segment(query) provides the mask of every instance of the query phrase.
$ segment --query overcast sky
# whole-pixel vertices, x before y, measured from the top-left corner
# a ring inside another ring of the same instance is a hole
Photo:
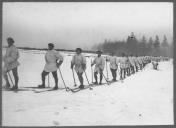
[[[84,48],[93,45],[93,44],[102,42],[106,39],[117,40],[126,40],[127,36],[133,31],[139,40],[143,35],[149,38],[150,36],[154,38],[157,33],[162,41],[164,33],[167,37],[169,42],[173,41],[172,40],[173,34],[173,3],[166,2],[161,3],[147,2],[149,3],[144,2],[138,3],[132,2],[95,2],[91,3],[79,2],[80,3],[72,2],[29,2],[7,2],[3,4],[3,45],[6,45],[6,38],[9,36],[14,38],[17,46],[39,47],[46,48],[48,43],[52,42],[56,44],[56,48],[66,48],[71,49],[79,46]]]

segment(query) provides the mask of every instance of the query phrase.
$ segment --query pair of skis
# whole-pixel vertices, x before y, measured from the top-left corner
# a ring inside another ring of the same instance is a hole
[[[14,92],[23,91],[29,91],[29,89],[23,88],[21,88],[15,89],[2,87],[2,91],[10,91]]]
[[[85,88],[86,87],[82,88],[83,89],[87,89],[88,87],[91,91],[93,88],[92,88],[87,76],[86,72],[84,70],[84,73],[86,77],[87,83],[88,81],[88,86]],[[77,86],[74,73],[73,68],[72,71],[74,82],[75,85],[73,86]],[[80,90],[82,89],[78,87],[71,89],[70,87],[69,90],[73,92],[75,90]]]
[[[92,83],[88,85],[84,86],[84,88],[82,89],[78,87],[76,88],[70,89],[70,91],[72,91],[74,93],[78,92],[82,90],[88,89],[90,86],[93,87],[105,85],[109,85],[115,82],[119,82],[117,81],[108,81],[108,82],[100,84],[96,84]]]
[[[104,85],[108,83],[96,84],[92,83],[89,85],[84,86],[84,88],[82,88],[82,89],[78,87],[70,89],[70,91],[74,92],[72,93],[78,92],[82,90],[89,89],[90,85],[92,89],[91,90],[94,88],[92,87]]]
[[[44,89],[39,88],[39,89],[32,90],[36,93],[39,93],[52,91],[63,90],[66,88],[60,88],[56,89],[50,88],[51,89],[46,89],[42,88]],[[67,90],[68,90],[68,89],[67,88]]]
[[[60,88],[56,89],[53,88],[44,90],[42,88],[42,91],[39,87],[37,90],[32,90],[36,93],[39,93],[44,92],[53,91],[65,89],[67,91],[71,90],[66,86],[66,85],[62,75],[62,73],[60,69],[60,67],[58,67],[60,74],[62,80],[64,85],[64,88]],[[48,80],[49,81],[49,77]],[[49,84],[49,82],[47,83]],[[39,89],[41,90],[38,90]]]

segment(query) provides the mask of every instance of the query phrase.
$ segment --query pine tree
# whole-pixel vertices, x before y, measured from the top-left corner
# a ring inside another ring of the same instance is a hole
[[[169,45],[167,41],[167,39],[165,35],[164,35],[162,44],[160,45],[163,47],[168,47]]]
[[[149,44],[151,47],[152,49],[153,45],[153,42],[154,44],[152,37],[150,37],[149,40]]]
[[[160,47],[160,43],[158,35],[156,35],[154,44],[154,48],[157,49]]]
[[[147,43],[145,36],[143,36],[141,40],[140,47],[142,55],[146,54],[147,50],[146,52],[146,41]]]
[[[144,35],[142,38],[142,43],[146,44],[147,40],[146,42],[146,39]]]

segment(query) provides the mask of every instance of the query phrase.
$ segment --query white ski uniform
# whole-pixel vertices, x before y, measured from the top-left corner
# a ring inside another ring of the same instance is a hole
[[[20,63],[18,61],[19,57],[19,53],[17,48],[13,45],[11,46],[6,49],[6,53],[4,57],[3,56],[4,66],[4,71],[8,71],[13,69],[19,66]]]
[[[44,67],[44,71],[48,72],[52,72],[57,71],[57,65],[56,64],[57,60],[63,61],[63,56],[57,51],[53,49],[54,50],[48,50],[46,54],[45,55],[45,59],[46,63]]]
[[[126,68],[129,68],[131,63],[130,62],[129,57],[125,57],[126,60],[125,65],[126,63]]]
[[[124,68],[122,69],[126,68],[126,64],[127,58],[125,57],[119,57],[120,61],[120,68]]]
[[[141,57],[137,57],[138,63],[141,64],[142,64],[142,60]]]
[[[85,69],[83,69],[83,65],[86,65],[86,58],[81,54],[77,55],[79,54],[75,54],[72,59],[71,63],[76,66],[74,67],[76,68],[74,68],[77,73],[83,73]],[[85,68],[86,68],[86,67],[85,66]]]
[[[134,58],[135,66],[138,66],[139,64],[138,59],[139,58],[135,56]]]
[[[97,57],[93,60],[93,64],[95,64],[94,72],[96,72],[100,73],[100,68],[103,72],[105,66],[105,62],[104,57],[100,56],[101,57]]]
[[[110,63],[110,68],[113,69],[117,69],[118,67],[119,60],[118,60],[116,56],[108,56],[107,59]]]
[[[129,57],[129,60],[132,66],[135,66],[135,60],[134,59],[136,58],[132,57]]]

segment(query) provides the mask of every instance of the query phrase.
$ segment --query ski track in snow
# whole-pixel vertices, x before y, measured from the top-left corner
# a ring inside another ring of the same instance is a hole
[[[110,85],[104,85],[95,87],[91,90],[87,89],[76,93],[68,92],[61,90],[42,93],[35,93],[32,91],[20,91],[18,92],[2,91],[2,115],[3,117],[2,122],[4,126],[78,126],[85,125],[83,126],[106,125],[166,125],[173,124],[173,63],[169,62],[159,62],[159,71],[153,70],[151,64],[147,65],[144,70],[137,73],[125,79],[123,83],[119,82],[113,83]],[[19,87],[28,87],[37,86],[41,81],[40,75],[44,66],[44,55],[45,51],[28,51],[20,50],[20,60],[19,74],[20,78],[19,83]],[[72,77],[72,73],[70,67],[70,62],[72,57],[67,55],[72,55],[71,53],[61,52],[64,56],[64,62],[61,68],[62,73],[67,86],[72,87],[75,85]],[[91,83],[91,71],[90,64],[92,57],[88,57],[87,60],[87,68],[86,72]],[[64,87],[63,83],[58,72],[59,80],[59,86]],[[54,81],[50,74],[50,81],[52,88],[54,85]],[[75,73],[77,84],[79,84],[78,79]],[[87,84],[85,76],[84,77],[84,83]],[[110,79],[111,77],[111,73],[108,69]],[[87,54],[85,55],[89,56],[92,54]],[[118,75],[116,79],[120,79]],[[105,69],[104,74],[106,75]]]

